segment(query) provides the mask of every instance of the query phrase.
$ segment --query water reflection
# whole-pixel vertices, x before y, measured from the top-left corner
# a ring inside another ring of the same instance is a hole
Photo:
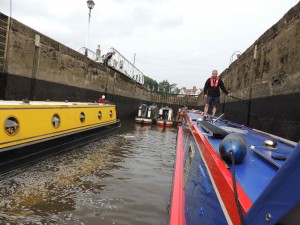
[[[124,121],[119,135],[94,142],[83,147],[69,151],[40,162],[33,166],[17,170],[2,177],[0,184],[0,222],[14,224],[123,224],[166,224],[168,216],[168,205],[173,173],[173,167],[175,155],[176,129],[172,128],[162,128],[155,126],[142,126]]]

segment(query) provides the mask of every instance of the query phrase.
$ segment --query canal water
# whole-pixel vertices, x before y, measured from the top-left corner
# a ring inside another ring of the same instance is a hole
[[[94,224],[139,225],[163,225],[168,224],[168,207],[170,199],[176,146],[177,128],[162,128],[155,126],[142,126],[130,121],[123,121],[121,130],[118,135],[90,143],[82,147],[60,154],[39,162],[29,167],[17,170],[3,176],[0,181],[0,224],[85,224],[90,225]]]

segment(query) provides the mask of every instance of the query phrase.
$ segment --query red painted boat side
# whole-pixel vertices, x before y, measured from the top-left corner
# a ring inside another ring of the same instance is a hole
[[[140,121],[134,121],[137,123],[143,124],[147,124],[151,125],[152,123],[153,122],[143,121],[144,122]]]
[[[157,125],[163,127],[172,127],[173,126],[173,122],[166,121],[166,124],[164,124],[164,121],[157,121]]]
[[[191,128],[193,135],[197,142],[199,146],[199,150],[200,150],[203,156],[209,170],[218,192],[223,202],[230,219],[234,225],[240,224],[240,220],[238,210],[235,201],[232,180],[232,176],[222,160],[205,137],[199,130],[195,124],[191,122]],[[239,184],[237,182],[237,189],[241,207],[244,215],[247,214],[246,213],[252,205],[251,201]],[[188,120],[191,121],[191,118],[187,115]]]
[[[172,193],[172,201],[170,213],[170,225],[185,225],[186,223],[184,208],[184,202],[185,202],[183,186],[183,181],[184,177],[183,172],[183,159],[184,155],[182,142],[183,140],[182,127],[179,127],[178,130],[177,145],[176,158],[176,162],[174,172],[173,192]]]

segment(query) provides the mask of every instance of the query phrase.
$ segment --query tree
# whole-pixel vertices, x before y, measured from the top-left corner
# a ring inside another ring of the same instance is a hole
[[[149,88],[149,89],[153,91],[157,91],[158,89],[158,84],[156,80],[154,80],[151,78],[145,75],[144,76],[144,85]]]
[[[174,90],[174,94],[179,94],[180,93],[180,89],[177,87],[175,87]]]
[[[169,80],[163,80],[163,81],[158,83],[157,81],[145,75],[144,76],[144,85],[152,91],[154,91],[166,93],[170,93],[179,94],[180,90],[175,83],[171,84],[167,81]]]
[[[173,93],[173,89],[176,88],[177,84],[174,83],[172,84],[169,83],[168,80],[164,80],[158,84],[158,87],[160,92],[169,93]]]

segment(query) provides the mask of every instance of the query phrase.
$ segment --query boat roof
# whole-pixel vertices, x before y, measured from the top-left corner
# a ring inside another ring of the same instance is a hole
[[[288,157],[294,150],[297,143],[269,134],[238,124],[226,120],[213,118],[210,123],[228,133],[238,133],[244,137],[247,143],[247,153],[242,163],[235,165],[235,173],[237,181],[251,201],[255,202],[265,189],[281,167],[284,165],[285,161],[277,157],[278,159],[273,155],[281,155]],[[198,111],[190,111],[186,113],[194,125],[196,131],[204,135],[217,154],[219,155],[219,147],[222,141],[222,138],[216,138],[202,126],[203,115]],[[264,144],[266,140],[274,140],[278,143],[276,147],[268,147]],[[230,170],[233,166],[224,162]]]
[[[27,107],[34,106],[32,107],[37,106],[93,106],[106,105],[110,105],[112,104],[101,103],[83,102],[72,102],[64,101],[66,102],[60,101],[12,101],[0,100],[0,107],[8,107],[6,106],[12,107],[10,106],[20,107],[29,106]]]

